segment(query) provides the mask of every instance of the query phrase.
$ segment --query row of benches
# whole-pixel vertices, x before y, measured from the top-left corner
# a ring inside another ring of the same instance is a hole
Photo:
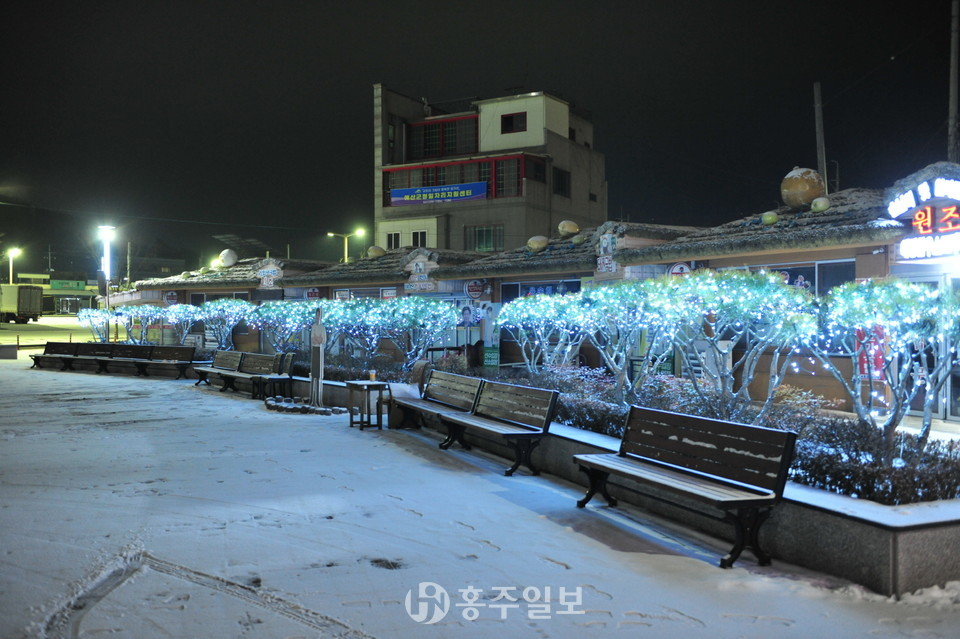
[[[74,365],[79,362],[95,366],[98,373],[120,372],[133,369],[137,375],[147,376],[151,370],[175,368],[177,372],[177,378],[186,377],[188,366],[210,362],[194,360],[195,348],[187,346],[173,346],[139,345],[119,343],[81,342],[47,342],[42,353],[29,355],[33,361],[32,367],[41,368],[46,364],[59,365],[60,370],[75,370]]]
[[[782,496],[794,450],[796,433],[632,406],[628,413],[618,453],[575,454],[572,459],[589,478],[588,491],[576,504],[582,509],[598,491],[612,507],[618,503],[606,489],[611,474],[634,481],[647,496],[730,523],[734,529],[734,546],[720,561],[720,567],[731,567],[746,547],[750,547],[761,565],[770,564],[770,557],[759,545],[758,530]],[[401,418],[397,426],[419,426],[427,416],[436,419],[448,429],[440,448],[447,449],[456,441],[469,450],[464,433],[500,437],[514,450],[515,462],[505,473],[511,476],[522,463],[538,475],[530,454],[548,432],[555,411],[558,392],[501,383],[439,371],[431,371],[418,398],[392,398]]]
[[[292,396],[292,373],[293,353],[279,354],[264,354],[236,351],[216,350],[213,355],[213,359],[209,366],[195,366],[193,370],[198,378],[196,385],[203,383],[210,384],[210,376],[220,379],[222,383],[220,391],[232,390],[237,391],[236,381],[242,380],[250,384],[250,391],[253,399],[264,399],[268,393],[273,394],[278,387],[285,396]]]

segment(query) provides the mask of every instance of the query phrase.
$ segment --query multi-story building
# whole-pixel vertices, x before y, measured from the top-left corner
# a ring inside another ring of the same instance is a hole
[[[593,125],[563,100],[541,92],[489,99],[436,104],[408,97],[376,84],[374,88],[375,243],[389,250],[406,246],[475,251],[499,251],[524,244],[532,235],[552,236],[562,220],[571,220],[583,227],[595,227],[607,220],[607,191],[604,155],[594,150]]]

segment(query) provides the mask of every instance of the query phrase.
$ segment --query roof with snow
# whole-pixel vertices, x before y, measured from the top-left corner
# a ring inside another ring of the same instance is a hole
[[[777,221],[772,224],[763,224],[764,213],[752,215],[721,225],[697,230],[670,242],[645,247],[620,249],[613,258],[622,265],[649,264],[693,259],[698,260],[763,252],[830,248],[895,242],[908,231],[906,226],[890,218],[887,214],[882,191],[869,189],[847,189],[829,195],[830,206],[824,211],[800,210],[781,207],[765,213],[776,213]]]
[[[695,227],[617,222],[607,222],[596,228],[582,230],[574,236],[551,238],[543,251],[534,251],[525,246],[490,255],[474,261],[458,265],[438,268],[430,275],[436,279],[451,279],[558,273],[569,273],[581,271],[594,271],[597,263],[597,245],[601,236],[610,233],[618,236],[654,241],[673,240],[693,231]]]
[[[313,271],[330,263],[312,260],[271,258],[243,258],[232,266],[212,267],[205,267],[195,271],[186,271],[176,276],[143,280],[136,283],[136,288],[141,290],[154,289],[244,287],[257,287],[261,279],[257,273],[268,260],[278,265],[285,272],[295,272]]]
[[[377,257],[368,257],[344,264],[339,264],[326,268],[281,278],[279,282],[280,286],[315,286],[361,284],[365,285],[380,284],[397,284],[406,281],[410,274],[405,268],[410,262],[418,259],[436,263],[442,268],[446,265],[456,265],[477,260],[481,255],[480,253],[418,247],[406,247],[387,251],[384,255]]]

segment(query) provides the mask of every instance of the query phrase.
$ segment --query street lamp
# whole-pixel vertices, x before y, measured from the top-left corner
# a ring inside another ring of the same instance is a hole
[[[344,250],[343,263],[349,263],[348,246],[348,242],[350,237],[356,236],[360,237],[364,236],[365,232],[364,228],[359,228],[354,233],[348,234],[343,234],[330,232],[326,233],[328,237],[342,237],[344,244]]]
[[[98,227],[98,237],[103,243],[103,254],[101,264],[101,269],[108,284],[108,287],[111,279],[111,263],[110,244],[117,234],[114,226],[106,225],[102,225]]]
[[[9,259],[9,284],[14,284],[14,259],[22,254],[22,250],[19,248],[10,248],[7,252]]]

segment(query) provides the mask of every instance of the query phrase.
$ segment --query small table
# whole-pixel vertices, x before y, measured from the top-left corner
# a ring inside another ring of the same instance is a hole
[[[352,409],[350,413],[350,428],[356,423],[362,431],[364,427],[372,427],[372,413],[370,407],[372,390],[378,393],[375,406],[376,414],[376,426],[382,431],[382,411],[384,390],[389,391],[389,384],[381,381],[354,380],[344,382],[349,392],[349,401],[352,406],[359,406],[358,414],[355,418]],[[359,392],[360,402],[354,402],[354,392]]]

